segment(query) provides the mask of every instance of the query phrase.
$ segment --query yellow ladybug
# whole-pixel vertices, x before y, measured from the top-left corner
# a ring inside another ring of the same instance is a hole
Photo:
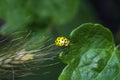
[[[55,41],[55,44],[58,46],[68,46],[70,42],[66,37],[57,37]]]

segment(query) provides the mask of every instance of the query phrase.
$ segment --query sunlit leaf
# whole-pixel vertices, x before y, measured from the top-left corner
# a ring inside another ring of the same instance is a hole
[[[118,51],[115,49],[115,45],[111,31],[101,25],[98,24],[86,23],[73,30],[70,35],[71,40],[71,44],[69,49],[67,50],[69,51],[62,52],[60,55],[60,57],[64,63],[68,64],[67,65],[64,69],[59,77],[59,80],[117,80],[115,79],[119,80],[120,70],[119,71],[120,67],[119,58],[119,51]],[[116,51],[118,52],[117,54],[116,55]]]

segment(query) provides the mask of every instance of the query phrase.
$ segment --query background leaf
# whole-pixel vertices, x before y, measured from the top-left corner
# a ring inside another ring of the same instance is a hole
[[[32,1],[26,0],[27,1],[21,0],[16,0],[18,1],[12,0],[11,1],[5,0],[1,0],[0,3],[1,4],[0,7],[0,12],[3,12],[1,13],[0,14],[0,18],[4,20],[6,23],[1,29],[1,31],[0,29],[1,34],[11,33],[15,31],[24,30],[27,28],[28,31],[28,27],[32,27],[31,26],[38,29],[43,28],[44,28],[49,25],[51,24],[53,25],[57,25],[64,24],[70,21],[75,15],[77,11],[78,5],[78,0],[68,0],[70,1],[66,0],[51,0],[53,1],[45,0],[38,0],[34,1],[30,0]],[[34,25],[38,25],[37,27]]]

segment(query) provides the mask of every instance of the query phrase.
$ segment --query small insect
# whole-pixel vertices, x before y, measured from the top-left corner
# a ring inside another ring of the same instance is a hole
[[[65,46],[65,47],[69,45],[70,41],[65,37],[57,37],[55,41],[55,44],[58,46]]]

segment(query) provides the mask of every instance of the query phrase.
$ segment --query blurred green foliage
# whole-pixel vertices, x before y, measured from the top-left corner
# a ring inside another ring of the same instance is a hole
[[[18,1],[14,0],[10,0],[12,1],[6,0],[1,0],[0,3],[0,18],[4,20],[5,20],[6,24],[2,27],[1,32],[3,34],[7,32],[8,33],[15,32],[13,31],[20,30],[25,30],[26,27],[31,27],[31,26],[40,30],[40,28],[44,27],[44,28],[49,25],[55,25],[64,24],[72,19],[75,14],[76,14],[78,7],[78,2],[79,4],[78,0],[68,0],[70,1],[66,0],[51,0],[53,1],[45,0],[35,0],[37,1],[31,0],[16,0]],[[36,24],[37,26],[37,27],[35,26]]]

